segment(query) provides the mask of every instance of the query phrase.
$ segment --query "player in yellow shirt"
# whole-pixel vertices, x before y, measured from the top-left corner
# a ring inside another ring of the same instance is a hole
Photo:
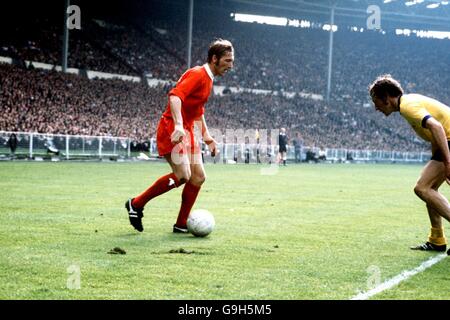
[[[410,248],[415,250],[436,251],[446,251],[447,241],[442,224],[442,217],[450,222],[450,203],[438,190],[445,180],[450,185],[450,154],[449,150],[450,140],[450,108],[444,104],[434,99],[418,94],[405,94],[399,82],[390,75],[381,75],[369,87],[369,92],[376,110],[388,116],[393,112],[399,112],[406,120],[420,137],[431,143],[432,153],[431,159],[424,168],[414,188],[415,194],[426,203],[431,225],[431,231],[427,241],[423,244]],[[450,248],[446,254],[450,255]]]

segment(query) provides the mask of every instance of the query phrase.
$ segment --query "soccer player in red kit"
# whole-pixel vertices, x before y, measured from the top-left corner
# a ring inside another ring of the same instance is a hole
[[[187,70],[178,81],[175,87],[169,92],[168,105],[160,120],[157,130],[157,145],[160,156],[164,156],[173,171],[161,177],[157,180],[146,190],[134,198],[128,200],[125,204],[131,225],[138,231],[143,232],[142,218],[144,206],[152,199],[174,188],[185,184],[182,194],[181,206],[177,220],[173,227],[173,233],[187,233],[187,219],[202,185],[206,178],[199,147],[197,139],[194,134],[194,122],[200,126],[203,141],[207,144],[212,154],[216,152],[217,143],[209,133],[204,116],[204,107],[212,90],[214,77],[223,75],[233,67],[234,59],[234,49],[231,43],[226,40],[218,39],[211,44],[208,51],[207,63],[201,66],[197,66]]]

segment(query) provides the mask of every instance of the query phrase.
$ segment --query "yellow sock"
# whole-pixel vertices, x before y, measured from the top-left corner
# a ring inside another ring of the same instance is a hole
[[[431,227],[430,236],[429,234],[428,241],[431,243],[435,245],[445,245],[447,244],[447,240],[444,234],[444,229],[442,228],[435,228]]]

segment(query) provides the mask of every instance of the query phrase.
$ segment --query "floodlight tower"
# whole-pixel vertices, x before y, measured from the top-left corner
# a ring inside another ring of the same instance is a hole
[[[187,51],[187,68],[190,68],[191,66],[192,37],[193,21],[193,14],[194,0],[190,0],[189,3],[188,22],[188,32]]]
[[[62,54],[62,62],[61,60],[62,72],[66,73],[67,68],[68,49],[69,39],[69,32],[67,24],[68,13],[67,10],[69,8],[70,4],[70,0],[65,0],[64,13],[63,35]]]
[[[331,2],[330,20],[330,24],[329,45],[328,66],[327,84],[326,99],[328,101],[330,100],[331,88],[332,65],[333,49],[333,38],[334,30],[333,32],[334,21],[334,17],[336,5],[336,0],[335,0]]]

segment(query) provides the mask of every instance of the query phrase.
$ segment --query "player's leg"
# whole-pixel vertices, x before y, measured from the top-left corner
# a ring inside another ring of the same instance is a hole
[[[143,230],[142,222],[144,206],[152,199],[169,191],[185,183],[190,177],[190,169],[189,162],[186,155],[182,156],[186,159],[181,163],[175,162],[170,154],[164,156],[172,168],[172,172],[164,175],[159,178],[148,188],[134,198],[128,200],[125,205],[126,209],[128,210],[130,222],[135,229],[142,232]]]
[[[200,191],[202,185],[206,179],[206,174],[204,168],[202,159],[201,154],[197,152],[193,152],[190,156],[190,170],[191,174],[190,178],[186,183],[183,189],[182,196],[182,201],[179,213],[176,224],[175,223],[173,232],[180,232],[184,233],[188,232],[187,227],[187,220],[194,204]]]
[[[442,218],[436,210],[428,204],[426,206],[430,221],[432,227],[436,229],[441,229],[443,228],[442,223]]]
[[[431,160],[424,168],[415,186],[414,191],[418,197],[422,199],[426,204],[431,226],[430,234],[426,243],[422,245],[413,248],[413,249],[428,250],[445,251],[447,242],[442,224],[442,216],[450,222],[450,206],[448,201],[438,190],[439,188],[445,180],[444,166],[442,162]]]
[[[130,222],[137,231],[143,231],[142,221],[144,206],[152,199],[172,189],[181,185],[190,179],[190,168],[186,148],[183,143],[174,146],[170,140],[170,135],[173,130],[173,120],[162,118],[158,126],[157,135],[158,150],[161,156],[162,154],[171,166],[172,172],[164,175],[159,178],[148,188],[134,198],[128,199],[125,205],[128,212]]]
[[[431,160],[424,168],[420,177],[416,184],[414,191],[418,197],[428,204],[437,211],[439,215],[445,219],[450,222],[450,207],[449,202],[438,190],[438,189],[445,179],[444,166],[442,162]]]
[[[147,202],[156,197],[170,190],[183,184],[190,179],[190,171],[189,162],[186,156],[182,156],[186,158],[182,163],[176,162],[171,158],[173,157],[169,154],[164,156],[166,160],[171,166],[172,172],[164,175],[157,179],[151,186],[136,197],[134,199],[132,202],[133,207],[139,208],[143,208]]]

